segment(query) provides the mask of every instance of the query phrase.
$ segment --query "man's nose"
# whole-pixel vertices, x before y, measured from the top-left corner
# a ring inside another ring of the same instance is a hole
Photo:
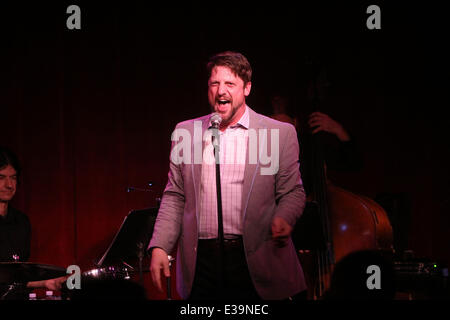
[[[13,179],[7,178],[6,181],[6,186],[8,189],[12,189],[14,187],[14,183]]]
[[[218,91],[218,95],[220,95],[221,96],[226,94],[227,92],[225,84],[219,84]]]

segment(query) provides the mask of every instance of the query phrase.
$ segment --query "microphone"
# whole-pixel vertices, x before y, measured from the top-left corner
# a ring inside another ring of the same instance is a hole
[[[211,121],[211,125],[213,130],[213,134],[211,138],[214,146],[214,152],[216,159],[216,163],[218,163],[218,152],[216,154],[216,148],[219,152],[219,146],[217,142],[216,144],[216,138],[218,142],[218,132],[220,124],[222,121],[222,117],[216,112],[214,113],[212,113],[210,120]]]
[[[213,113],[210,119],[212,127],[216,129],[218,129],[222,121],[222,117],[216,112],[217,113]]]

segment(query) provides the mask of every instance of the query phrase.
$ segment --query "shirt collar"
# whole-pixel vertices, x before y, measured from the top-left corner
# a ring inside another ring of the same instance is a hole
[[[238,121],[237,123],[232,126],[228,127],[231,128],[236,128],[240,126],[246,129],[250,128],[249,127],[249,109],[247,105],[246,104],[244,113]],[[212,126],[211,121],[212,120],[209,120],[209,124],[208,127],[210,128]]]
[[[236,124],[231,127],[234,127],[239,126],[239,125],[247,129],[249,128],[249,109],[247,105],[245,107],[245,111],[241,118],[240,118]]]
[[[8,204],[7,211],[6,215],[1,217],[0,218],[0,222],[6,223],[10,223],[15,220],[14,219],[15,214],[14,210],[10,204]]]

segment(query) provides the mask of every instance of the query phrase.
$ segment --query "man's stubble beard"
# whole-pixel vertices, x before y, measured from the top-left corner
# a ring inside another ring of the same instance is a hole
[[[244,100],[241,105],[239,107],[231,108],[229,116],[226,118],[222,118],[221,126],[224,125],[231,123],[234,117],[245,105],[246,104]],[[214,105],[212,108],[212,112],[216,112],[220,115],[222,116],[221,114],[214,109]]]

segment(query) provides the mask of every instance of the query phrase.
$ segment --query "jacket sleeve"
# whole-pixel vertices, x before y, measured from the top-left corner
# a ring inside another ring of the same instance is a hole
[[[170,156],[169,172],[168,175],[168,181],[163,194],[160,206],[155,223],[152,237],[148,248],[149,250],[155,247],[162,248],[168,254],[173,252],[180,234],[181,226],[185,203],[185,199],[182,169],[183,164],[175,163]],[[176,143],[172,141],[171,155]]]

